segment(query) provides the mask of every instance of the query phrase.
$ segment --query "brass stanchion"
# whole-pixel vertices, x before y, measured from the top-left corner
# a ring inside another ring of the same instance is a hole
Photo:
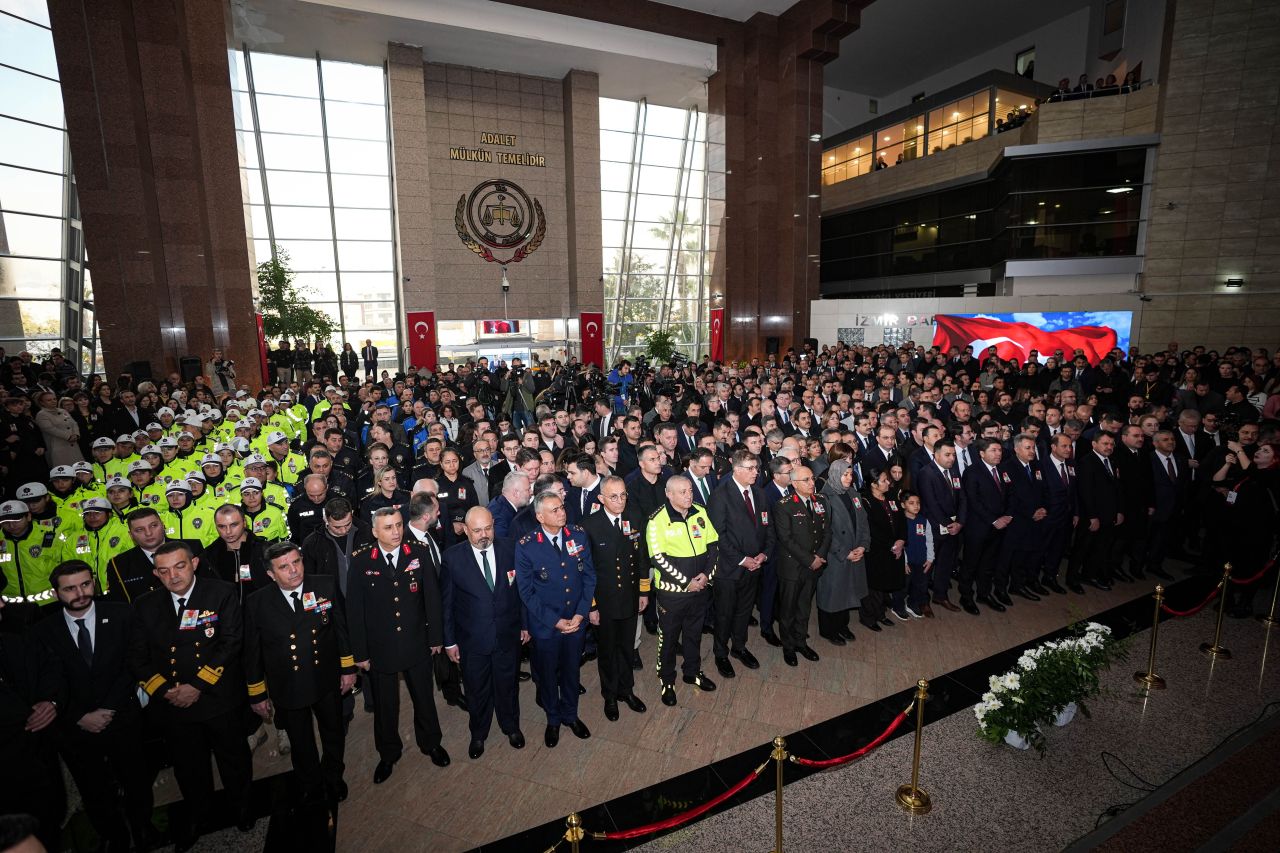
[[[785,739],[780,736],[773,739],[774,748],[771,753],[771,758],[775,761],[776,769],[775,814],[775,847],[772,853],[783,853],[783,782],[784,765],[788,756]]]
[[[579,845],[585,834],[582,826],[580,817],[575,813],[571,813],[566,819],[566,829],[564,839],[569,842],[572,853],[579,853]]]
[[[1280,596],[1280,568],[1276,573],[1276,580],[1270,609],[1267,615],[1259,615],[1256,619],[1268,627],[1280,625],[1280,618],[1276,617],[1277,601]]]
[[[1164,689],[1166,685],[1165,679],[1155,674],[1154,669],[1161,609],[1164,589],[1162,585],[1156,585],[1154,596],[1155,603],[1150,645],[1148,666],[1145,673],[1140,671],[1134,673],[1134,681],[1150,689]]]
[[[896,794],[896,801],[902,808],[912,814],[925,814],[931,810],[931,802],[929,794],[918,787],[924,712],[924,704],[927,697],[928,681],[921,678],[917,684],[917,690],[915,700],[917,715],[911,782],[898,788]]]
[[[1214,659],[1230,660],[1232,656],[1231,652],[1221,645],[1221,634],[1224,616],[1228,585],[1231,579],[1231,571],[1232,567],[1230,563],[1225,563],[1223,578],[1220,584],[1219,602],[1214,639],[1212,643],[1201,643],[1200,651]]]

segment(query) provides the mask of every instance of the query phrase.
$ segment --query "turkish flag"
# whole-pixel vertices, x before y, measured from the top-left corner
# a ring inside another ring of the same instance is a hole
[[[1054,331],[1046,331],[1026,322],[1008,322],[985,318],[962,317],[949,315],[936,315],[933,343],[945,354],[952,346],[961,349],[972,345],[974,356],[981,360],[988,347],[995,346],[998,357],[1023,363],[1028,360],[1030,350],[1036,349],[1042,357],[1047,357],[1060,348],[1069,359],[1076,349],[1080,349],[1091,364],[1096,365],[1117,344],[1117,333],[1111,328],[1100,326],[1082,326]]]
[[[258,342],[260,365],[264,385],[270,385],[275,383],[275,377],[269,367],[269,362],[268,345],[265,338],[264,323],[264,316],[260,313],[255,313],[256,322],[258,334]]]
[[[583,364],[594,364],[602,370],[605,370],[603,326],[603,312],[581,312],[580,317],[580,331],[582,354],[581,360]]]
[[[433,311],[411,311],[406,314],[409,338],[409,361],[412,366],[434,370],[437,365],[437,341],[435,316]]]
[[[710,309],[710,359],[715,362],[721,362],[724,358],[724,309],[720,308]]]

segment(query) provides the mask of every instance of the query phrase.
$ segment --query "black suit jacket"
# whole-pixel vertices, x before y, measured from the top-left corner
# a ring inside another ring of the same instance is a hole
[[[923,514],[934,526],[935,530],[941,530],[950,524],[953,520],[963,525],[967,522],[967,504],[962,486],[962,479],[954,466],[944,475],[937,465],[931,462],[920,469],[915,479],[915,487],[920,496]]]
[[[599,478],[594,486],[585,492],[585,513],[582,507],[584,500],[583,488],[572,486],[567,489],[564,503],[569,524],[580,524],[584,518],[599,510],[599,490],[603,483],[603,478]]]
[[[524,610],[515,580],[515,541],[509,538],[495,538],[489,551],[495,576],[494,590],[488,588],[469,541],[463,541],[443,552],[440,576],[444,646],[459,646],[463,654],[488,655],[501,648],[518,654],[524,617]]]
[[[237,591],[232,585],[216,579],[197,577],[186,604],[186,612],[193,615],[184,628],[168,590],[160,588],[141,596],[134,603],[135,622],[128,659],[134,676],[152,698],[154,713],[175,715],[193,721],[209,720],[245,704],[245,688],[241,660],[243,640],[242,612]],[[201,698],[188,708],[177,708],[163,698],[165,691],[179,683],[193,685],[201,691]]]
[[[1048,496],[1043,473],[1034,459],[1027,469],[1016,456],[1010,455],[1002,462],[1001,469],[1009,478],[1006,507],[1012,519],[1007,530],[1006,545],[1015,549],[1034,550],[1042,544],[1046,529],[1043,519],[1036,521],[1033,516],[1038,509],[1048,509]]]
[[[772,515],[777,527],[775,534],[779,545],[776,569],[779,577],[791,580],[801,577],[803,572],[812,572],[811,564],[814,556],[826,557],[831,538],[830,506],[823,495],[814,495],[811,499],[812,510],[806,510],[798,495],[793,493],[790,497],[773,504]]]
[[[1150,469],[1152,520],[1160,522],[1167,522],[1178,514],[1191,491],[1192,483],[1191,471],[1184,460],[1179,460],[1175,453],[1173,459],[1175,478],[1169,478],[1167,466],[1156,453],[1152,452],[1149,456]]]
[[[134,615],[131,607],[122,603],[97,600],[94,606],[95,621],[92,666],[86,663],[62,612],[55,613],[33,625],[31,631],[49,650],[60,666],[67,689],[66,704],[60,708],[59,727],[78,730],[77,722],[87,713],[103,708],[117,712],[112,724],[138,713],[140,709],[136,696],[136,680],[129,668],[127,658],[133,627]]]
[[[713,492],[707,506],[708,515],[719,537],[720,557],[717,578],[732,580],[739,578],[746,570],[740,565],[742,560],[762,553],[768,558],[772,556],[776,545],[775,518],[770,510],[772,506],[762,489],[754,485],[750,487],[754,515],[748,512],[741,488],[731,476],[727,476]]]
[[[123,405],[116,403],[109,410],[105,419],[111,431],[109,437],[115,438],[123,434],[131,434],[140,429],[145,429],[147,424],[155,420],[154,412],[139,406],[135,408],[138,418],[136,422]],[[99,427],[99,432],[105,435],[102,431],[101,421]]]
[[[620,529],[614,527],[607,514],[603,511],[591,514],[581,521],[580,525],[587,535],[596,576],[594,608],[604,617],[612,619],[623,619],[637,614],[639,595],[649,593],[649,563],[645,534],[647,521],[635,508],[628,506],[620,518]]]
[[[300,590],[304,610],[296,612],[274,581],[250,595],[245,605],[245,673],[250,701],[257,702],[270,698],[275,705],[287,709],[307,708],[324,696],[340,690],[340,675],[356,673],[345,618],[337,588],[336,578],[323,575],[305,576]]]
[[[1058,468],[1057,461],[1049,454],[1042,457],[1040,464],[1046,484],[1048,519],[1052,523],[1057,524],[1078,515],[1078,487],[1075,472],[1074,460],[1069,460],[1065,463],[1067,470],[1067,479],[1065,483]]]
[[[1097,454],[1091,450],[1076,460],[1080,506],[1080,523],[1085,526],[1093,519],[1098,519],[1102,526],[1115,526],[1117,515],[1122,514],[1123,498],[1119,477],[1108,474]],[[1113,471],[1120,471],[1113,463]]]
[[[998,486],[986,464],[979,459],[966,470],[962,478],[962,485],[965,495],[967,510],[967,520],[965,530],[966,535],[982,536],[995,530],[992,526],[995,520],[1007,514],[1007,500],[1008,484],[1003,482],[1003,472],[1001,472],[1001,482]]]
[[[369,661],[373,670],[382,673],[397,673],[431,661],[431,647],[443,646],[443,615],[438,583],[433,567],[432,555],[426,546],[405,541],[399,546],[394,573],[377,543],[358,550],[350,556],[347,585],[347,613],[352,649],[356,661]]]
[[[108,588],[105,595],[108,600],[130,603],[160,586],[153,573],[154,565],[141,549],[135,546],[111,559],[108,564],[107,570]],[[185,542],[196,557],[200,556],[203,549],[202,544],[196,540],[179,540]],[[198,577],[212,577],[216,576],[202,565],[197,572]]]

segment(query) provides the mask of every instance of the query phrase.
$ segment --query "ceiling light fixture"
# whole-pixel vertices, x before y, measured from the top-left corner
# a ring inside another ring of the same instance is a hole
[[[1133,187],[1114,187],[1106,190],[1107,193],[1112,194],[1126,194],[1133,191]]]
[[[1234,289],[1242,288],[1244,286],[1244,282],[1243,278],[1234,277],[1226,279],[1225,286]]]
[[[821,134],[817,133],[812,133],[809,138],[811,142],[817,142],[821,141]]]

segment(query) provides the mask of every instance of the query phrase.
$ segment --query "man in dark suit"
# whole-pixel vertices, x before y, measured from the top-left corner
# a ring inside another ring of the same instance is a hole
[[[60,564],[49,579],[62,607],[61,615],[41,620],[32,627],[33,636],[43,642],[56,659],[68,690],[56,727],[58,748],[82,796],[84,807],[96,834],[111,849],[128,849],[132,834],[133,846],[144,849],[154,843],[150,820],[153,805],[152,780],[146,763],[136,752],[143,739],[141,712],[136,695],[136,683],[126,661],[133,627],[133,608],[120,602],[94,601],[94,579],[90,565],[74,559]],[[123,816],[116,791],[124,791]]]
[[[243,634],[242,613],[235,588],[217,579],[197,576],[198,559],[183,541],[162,543],[155,553],[155,575],[162,585],[134,601],[135,624],[128,661],[134,676],[151,698],[148,711],[163,733],[173,764],[175,778],[189,810],[190,825],[177,829],[178,848],[187,849],[208,822],[213,790],[210,751],[216,760],[228,803],[242,832],[250,830],[254,822],[251,800],[251,755],[244,731],[246,691],[241,665]]]
[[[874,480],[880,471],[887,470],[894,464],[904,464],[902,454],[898,451],[897,434],[893,427],[886,425],[881,425],[876,432],[875,446],[869,448],[860,461],[862,477],[866,480]]]
[[[304,801],[340,802],[346,798],[347,786],[343,780],[345,736],[341,697],[355,688],[356,670],[335,577],[321,575],[306,577],[300,547],[287,540],[272,544],[264,554],[271,584],[250,595],[245,607],[245,664],[248,693],[253,711],[266,720],[274,714],[275,727],[289,734],[291,762],[302,785]],[[324,755],[316,750],[313,719]]]
[[[1076,459],[1080,507],[1080,523],[1068,570],[1068,583],[1084,583],[1105,591],[1110,591],[1117,556],[1115,548],[1118,529],[1124,522],[1120,481],[1111,460],[1115,447],[1115,438],[1107,433],[1100,433],[1093,438],[1089,451]]]
[[[1148,572],[1163,580],[1172,580],[1173,576],[1164,569],[1163,562],[1170,545],[1176,541],[1183,508],[1192,491],[1191,474],[1185,459],[1179,460],[1176,453],[1176,439],[1172,431],[1160,430],[1153,438],[1153,447],[1149,458],[1152,501],[1147,521],[1146,566]]]
[[[373,345],[371,339],[366,339],[365,344],[361,350],[361,355],[367,379],[373,379],[376,373],[378,365],[378,348]]]
[[[949,440],[940,440],[934,446],[931,463],[921,467],[915,481],[922,505],[922,512],[933,525],[934,535],[933,540],[934,558],[931,571],[932,601],[947,610],[955,612],[961,608],[949,600],[949,592],[952,576],[956,569],[961,541],[960,536],[967,519],[967,510],[961,478],[956,469],[956,447]],[[926,600],[924,616],[932,616],[932,609]]]
[[[776,552],[769,555],[761,569],[759,603],[761,636],[771,647],[782,647],[782,641],[774,630],[778,585],[777,569],[778,556]],[[766,463],[762,462],[767,472],[761,491],[765,498],[760,510],[771,513],[775,504],[792,496],[790,480],[792,468],[791,460],[786,457],[775,456]],[[775,522],[774,516],[770,515],[771,522]]]
[[[647,606],[650,590],[649,563],[644,537],[646,520],[628,503],[625,483],[620,477],[613,476],[603,479],[599,493],[602,511],[586,516],[581,525],[589,540],[596,575],[595,606],[589,614],[589,621],[597,628],[597,659],[606,718],[613,722],[618,719],[618,702],[623,701],[633,712],[644,713],[647,707],[634,693],[633,657],[638,615]]]
[[[1117,533],[1115,578],[1122,580],[1140,579],[1145,577],[1147,529],[1153,497],[1152,469],[1145,436],[1140,426],[1132,424],[1122,427],[1111,461],[1119,479],[1122,499],[1122,510],[1127,521]],[[1128,559],[1128,573],[1120,564],[1126,555]]]
[[[599,497],[602,481],[596,470],[594,458],[589,455],[584,454],[570,460],[566,468],[570,484],[565,497],[565,505],[567,517],[570,524],[580,524],[587,517],[600,509]]]
[[[529,504],[531,494],[532,484],[527,476],[522,471],[516,470],[506,474],[501,483],[501,493],[492,499],[487,507],[494,521],[495,536],[499,538],[508,538],[511,532],[511,525],[519,511]]]
[[[403,743],[399,733],[400,678],[403,674],[412,704],[416,745],[437,767],[447,767],[451,760],[444,746],[433,696],[431,655],[443,652],[443,618],[438,582],[431,568],[431,555],[423,545],[406,541],[401,512],[393,506],[374,511],[372,530],[375,542],[352,553],[348,566],[347,615],[353,655],[358,668],[367,673],[374,704],[374,740],[380,759],[373,776],[375,785],[387,781],[402,753]]]
[[[1043,587],[1060,595],[1066,591],[1057,580],[1063,558],[1069,548],[1078,520],[1077,480],[1073,463],[1074,443],[1066,433],[1059,433],[1051,439],[1049,452],[1041,458],[1041,469],[1045,479],[1047,495],[1047,515],[1044,521],[1045,543],[1041,570]],[[1083,588],[1076,582],[1071,591],[1083,593]]]
[[[791,476],[792,496],[773,505],[773,518],[777,526],[775,533],[778,544],[777,572],[779,585],[779,618],[784,660],[790,666],[797,666],[797,653],[814,663],[819,659],[818,655],[807,643],[807,630],[818,576],[825,565],[831,538],[830,508],[825,497],[814,493],[815,477],[809,469],[796,465]]]
[[[597,397],[593,403],[595,415],[590,424],[591,433],[596,437],[598,441],[609,435],[615,428],[617,419],[613,409],[612,403],[608,397]]]
[[[966,471],[962,479],[967,511],[967,521],[963,529],[964,553],[958,585],[961,607],[973,616],[981,613],[975,603],[974,593],[976,584],[977,600],[996,612],[1002,612],[1012,603],[1007,593],[1008,565],[1001,558],[1003,536],[1012,519],[1006,508],[1008,481],[999,466],[1003,458],[1003,448],[998,439],[982,438],[974,442],[978,458]]]
[[[154,572],[154,557],[160,547],[167,542],[165,527],[157,511],[151,508],[139,508],[130,512],[126,517],[129,534],[136,546],[111,558],[107,568],[108,587],[106,591],[106,599],[128,603],[135,601],[144,594],[160,587]],[[200,542],[193,540],[171,540],[184,543],[194,555],[199,555],[202,549]],[[200,576],[214,577],[208,569],[199,569]]]
[[[692,482],[694,502],[701,506],[708,506],[711,495],[715,490],[719,480],[714,472],[714,455],[711,451],[704,448],[696,448],[686,459],[686,466],[685,475]]]
[[[119,392],[116,403],[107,412],[102,419],[107,423],[105,431],[100,425],[99,433],[114,436],[125,434],[131,435],[140,429],[145,429],[148,424],[155,420],[153,411],[138,406],[135,392],[125,388]]]
[[[731,474],[713,492],[707,506],[709,517],[720,538],[719,569],[712,592],[715,610],[714,657],[718,671],[723,677],[732,678],[736,676],[728,657],[733,656],[749,669],[758,669],[759,663],[747,648],[748,625],[763,568],[773,553],[776,541],[773,520],[764,491],[755,485],[759,461],[746,449],[733,453]]]
[[[1191,490],[1195,490],[1203,480],[1212,475],[1212,471],[1203,478],[1200,473],[1203,466],[1208,472],[1207,461],[1218,445],[1201,428],[1203,420],[1202,412],[1187,410],[1179,414],[1174,434],[1174,452],[1180,465],[1179,470],[1186,469]],[[1200,550],[1201,514],[1199,501],[1187,500],[1180,506],[1181,537],[1174,537],[1174,545],[1186,544],[1190,550]]]
[[[494,539],[492,516],[486,508],[474,507],[464,517],[467,541],[456,544],[443,554],[440,578],[445,650],[450,660],[462,666],[462,679],[469,701],[470,734],[469,757],[480,758],[496,712],[501,729],[514,749],[524,748],[525,741],[519,725],[518,676],[521,645],[530,639],[524,628],[524,614],[515,580],[515,542],[508,538]]]
[[[1037,443],[1034,435],[1021,433],[1012,439],[1013,454],[1003,460],[1001,470],[1008,478],[1006,510],[1011,519],[1002,544],[1005,553],[1002,558],[1009,566],[1010,580],[1009,593],[1033,601],[1039,601],[1041,595],[1049,595],[1048,590],[1039,584],[1040,567],[1043,557],[1044,534],[1046,525],[1048,497],[1043,473],[1036,458]]]

